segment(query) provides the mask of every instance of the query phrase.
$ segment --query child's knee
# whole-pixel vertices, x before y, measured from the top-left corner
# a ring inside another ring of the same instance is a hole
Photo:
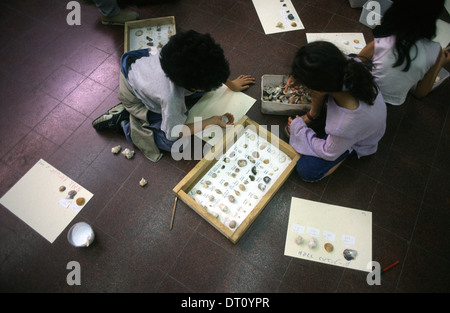
[[[297,163],[296,168],[298,174],[303,181],[308,182],[316,182],[320,180],[324,177],[324,173],[321,171],[319,171],[310,165],[309,162],[301,162],[302,156]]]

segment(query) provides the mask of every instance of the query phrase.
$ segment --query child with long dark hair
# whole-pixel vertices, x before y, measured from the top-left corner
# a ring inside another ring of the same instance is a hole
[[[363,63],[358,60],[347,57],[332,43],[322,41],[318,41],[306,45],[300,48],[295,57],[292,66],[292,72],[286,88],[301,84],[311,89],[312,93],[312,107],[316,112],[320,112],[325,104],[327,110],[325,126],[325,136],[321,138],[316,132],[306,124],[310,121],[309,112],[303,116],[293,119],[289,117],[286,130],[290,136],[289,143],[301,156],[296,166],[297,171],[302,179],[309,182],[317,181],[330,174],[353,152],[359,157],[370,155],[376,152],[379,141],[384,134],[386,125],[386,106],[370,72]]]
[[[444,8],[444,0],[435,0],[425,3],[420,0],[395,0],[392,5],[384,14],[380,25],[375,28],[373,32],[375,39],[362,49],[358,57],[364,62],[368,60],[373,63],[372,73],[386,102],[393,105],[399,105],[403,104],[409,91],[413,90],[415,95],[420,98],[426,96],[431,90],[441,68],[450,61],[450,52],[446,49],[442,49],[439,43],[432,41],[436,34],[436,22]]]

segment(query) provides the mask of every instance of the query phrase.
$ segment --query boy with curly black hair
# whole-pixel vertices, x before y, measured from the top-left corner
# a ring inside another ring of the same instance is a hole
[[[199,98],[203,93],[216,89],[225,83],[232,91],[239,91],[247,89],[254,79],[248,75],[241,75],[233,81],[229,80],[230,70],[222,49],[209,34],[202,34],[191,30],[173,35],[168,43],[155,55],[150,55],[147,49],[131,51],[122,55],[119,99],[122,102],[100,117],[93,121],[93,127],[98,130],[107,128],[118,129],[122,127],[128,140],[140,149],[146,157],[153,161],[159,160],[162,155],[159,150],[171,151],[172,144],[182,136],[194,134],[194,124],[185,124],[187,117],[188,108],[186,101]],[[210,125],[218,125],[223,127],[234,122],[234,117],[227,112],[228,123],[223,122],[223,116],[214,116],[202,121],[201,130]],[[183,125],[183,131],[179,133],[179,129],[178,125]]]

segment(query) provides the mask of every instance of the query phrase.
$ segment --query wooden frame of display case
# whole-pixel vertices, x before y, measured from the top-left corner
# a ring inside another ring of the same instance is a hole
[[[259,215],[268,203],[286,180],[294,168],[300,156],[289,144],[283,141],[263,127],[250,119],[245,115],[235,124],[231,131],[227,131],[222,140],[207,154],[197,164],[175,187],[173,191],[175,195],[201,216],[235,245]],[[245,129],[247,126],[251,126],[260,137],[264,138],[273,145],[277,145],[278,150],[284,152],[291,160],[287,166],[261,198],[248,214],[246,218],[242,221],[236,229],[232,230],[216,218],[188,194],[189,192],[227,152],[234,144],[243,133],[238,131]]]

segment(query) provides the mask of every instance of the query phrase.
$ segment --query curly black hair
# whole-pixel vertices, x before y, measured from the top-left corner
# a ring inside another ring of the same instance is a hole
[[[189,90],[195,90],[208,91],[216,89],[226,82],[230,74],[229,64],[224,55],[223,49],[214,40],[209,34],[201,34],[193,30],[178,33],[170,38],[169,42],[163,47],[160,53],[160,60],[162,68],[171,81],[177,85]]]

